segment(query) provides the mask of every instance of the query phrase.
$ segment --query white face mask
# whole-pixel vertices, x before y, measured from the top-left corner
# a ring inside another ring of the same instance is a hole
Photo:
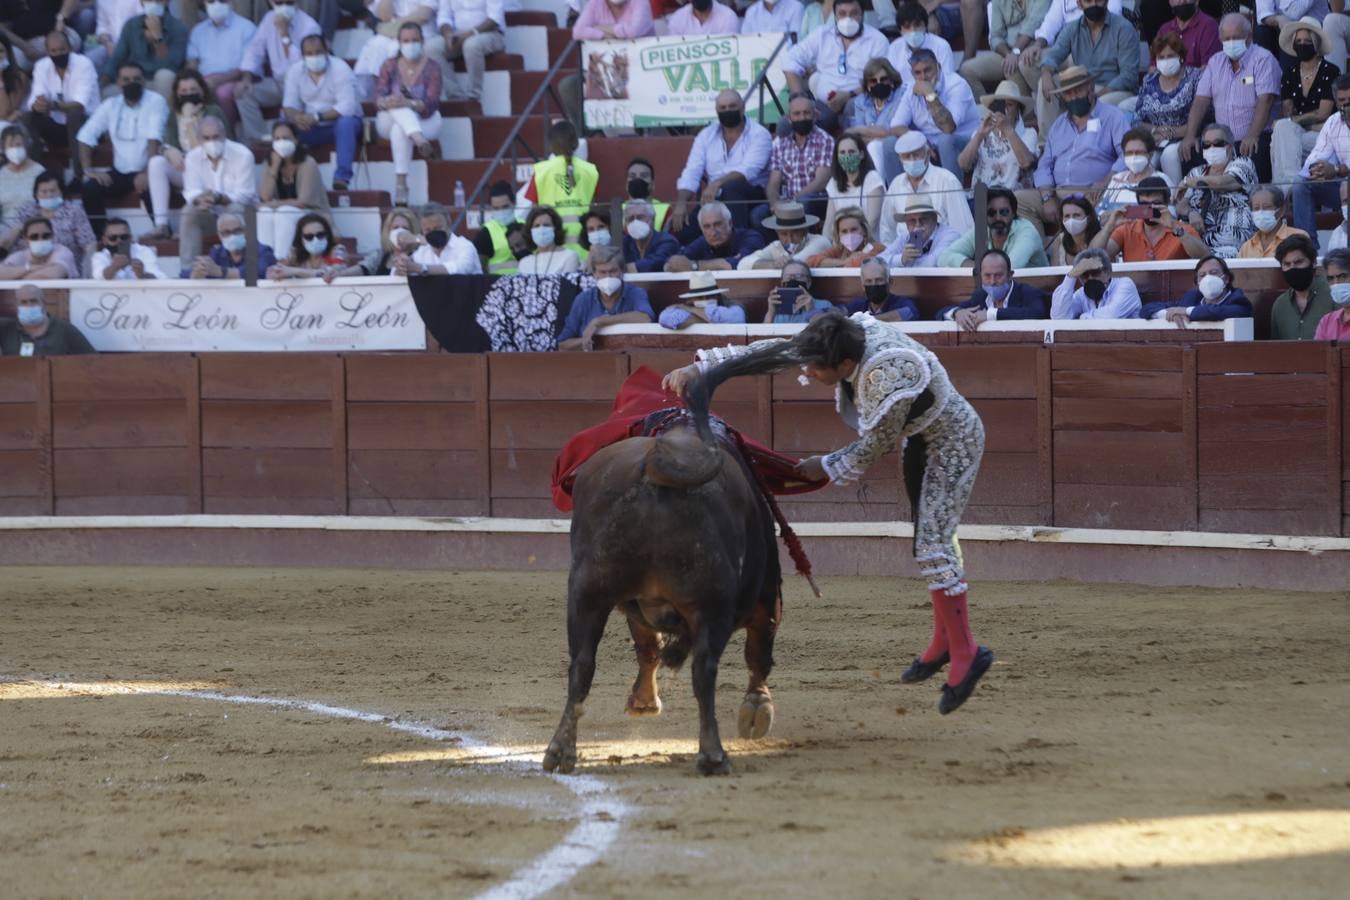
[[[165,4],[161,3],[145,3],[143,6],[143,11],[146,16],[160,18],[164,17],[165,9]]]
[[[390,245],[396,248],[400,247],[403,242],[412,235],[409,230],[401,226],[393,228],[389,233],[389,241]]]
[[[917,49],[923,46],[927,33],[926,29],[918,29],[902,33],[903,37],[908,45],[913,49]]]
[[[296,150],[296,143],[288,139],[275,139],[272,143],[272,148],[278,155],[284,159],[290,158]]]
[[[1226,147],[1212,147],[1204,149],[1203,153],[1203,157],[1206,163],[1211,166],[1224,166],[1228,161],[1228,152]]]
[[[1063,217],[1062,224],[1064,231],[1073,236],[1077,236],[1085,231],[1088,223],[1086,217]]]
[[[1212,274],[1207,274],[1200,279],[1198,283],[1198,287],[1203,297],[1207,300],[1213,301],[1220,296],[1226,289],[1226,285],[1223,278]]]
[[[554,228],[550,225],[531,227],[531,236],[534,243],[538,248],[545,249],[553,245],[555,238]]]
[[[273,9],[276,16],[284,20],[290,20],[293,16],[295,12],[295,6],[292,2],[291,4],[276,4]]]
[[[915,160],[903,160],[902,163],[904,172],[910,177],[917,179],[922,177],[927,171],[929,164],[926,160],[919,159]]]
[[[604,278],[598,279],[596,283],[601,293],[608,296],[612,296],[618,293],[622,286],[622,278],[610,276]]]
[[[400,43],[400,53],[407,59],[411,61],[419,59],[423,53],[423,43],[419,41],[417,42]]]
[[[1169,77],[1176,75],[1180,71],[1182,63],[1180,57],[1170,57],[1168,58],[1159,58],[1157,61],[1157,68],[1160,74]]]
[[[1142,172],[1149,166],[1150,160],[1148,154],[1129,154],[1124,156],[1124,161],[1128,170],[1132,173],[1137,174]]]
[[[16,166],[22,165],[27,159],[27,151],[25,147],[21,146],[5,147],[4,154],[7,160],[12,164]]]
[[[207,4],[207,14],[212,21],[218,24],[224,21],[228,16],[230,12],[230,4],[223,2],[212,2]]]
[[[850,17],[839,19],[837,23],[837,28],[840,34],[846,38],[852,38],[859,34],[862,28],[861,23],[857,20]]]
[[[327,69],[328,61],[326,56],[304,56],[304,64],[308,70],[315,73],[321,73]]]
[[[488,220],[495,222],[504,227],[510,224],[515,218],[515,212],[513,208],[509,208],[488,209],[487,216]]]
[[[611,233],[607,230],[602,229],[592,230],[587,232],[589,243],[593,246],[604,246],[611,244]]]
[[[641,241],[645,239],[650,235],[652,230],[651,225],[644,220],[635,218],[627,223],[626,230],[627,234],[635,241]]]
[[[202,145],[209,158],[214,159],[218,159],[222,157],[225,149],[225,141],[220,139],[204,140]]]

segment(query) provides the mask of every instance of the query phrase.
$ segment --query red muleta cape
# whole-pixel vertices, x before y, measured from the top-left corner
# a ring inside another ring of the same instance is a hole
[[[564,446],[555,460],[552,479],[552,496],[556,508],[564,512],[572,511],[571,493],[576,471],[591,456],[602,448],[640,433],[642,424],[648,415],[658,410],[685,405],[678,396],[661,388],[662,375],[643,365],[629,375],[617,395],[612,413],[605,422],[574,435]],[[769,493],[782,495],[802,493],[820,489],[829,482],[805,482],[795,473],[797,459],[778,453],[738,433],[738,440],[745,449],[747,460],[763,486]]]

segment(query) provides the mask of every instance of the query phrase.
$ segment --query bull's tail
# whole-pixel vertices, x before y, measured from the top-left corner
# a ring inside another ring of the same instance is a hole
[[[706,441],[711,442],[711,434],[708,423],[712,397],[717,387],[726,380],[737,376],[773,373],[800,364],[797,346],[791,341],[781,341],[764,348],[722,362],[707,371],[688,386],[684,398],[687,407],[693,416],[699,435]]]
[[[709,431],[706,439],[687,428],[669,428],[656,437],[647,452],[644,463],[644,475],[650,483],[673,488],[694,488],[711,480],[720,471],[722,456]],[[704,430],[708,427],[705,419]]]

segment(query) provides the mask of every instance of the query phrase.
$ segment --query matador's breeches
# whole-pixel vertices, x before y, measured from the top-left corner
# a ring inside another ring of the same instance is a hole
[[[971,493],[984,449],[984,429],[979,416],[965,399],[958,395],[951,397],[941,415],[921,433],[908,439],[903,459],[905,481],[914,512],[914,556],[921,572],[929,581],[930,590],[941,589],[950,596],[966,591],[963,566],[954,536]]]

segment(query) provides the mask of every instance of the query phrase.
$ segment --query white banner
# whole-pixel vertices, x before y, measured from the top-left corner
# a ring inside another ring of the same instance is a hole
[[[99,351],[251,351],[425,350],[426,331],[405,281],[385,278],[342,279],[330,285],[318,280],[264,282],[250,289],[237,281],[119,281],[73,286],[70,291],[70,319]]]
[[[732,89],[744,95],[767,65],[769,87],[764,90],[764,122],[776,122],[780,115],[770,96],[776,92],[785,111],[788,93],[781,66],[792,44],[786,43],[769,66],[769,60],[784,35],[777,33],[754,33],[693,37],[671,36],[619,41],[585,41],[582,46],[585,126],[596,129],[708,124],[715,119],[715,97],[721,90]],[[746,116],[757,119],[761,100],[757,89],[746,102]]]

